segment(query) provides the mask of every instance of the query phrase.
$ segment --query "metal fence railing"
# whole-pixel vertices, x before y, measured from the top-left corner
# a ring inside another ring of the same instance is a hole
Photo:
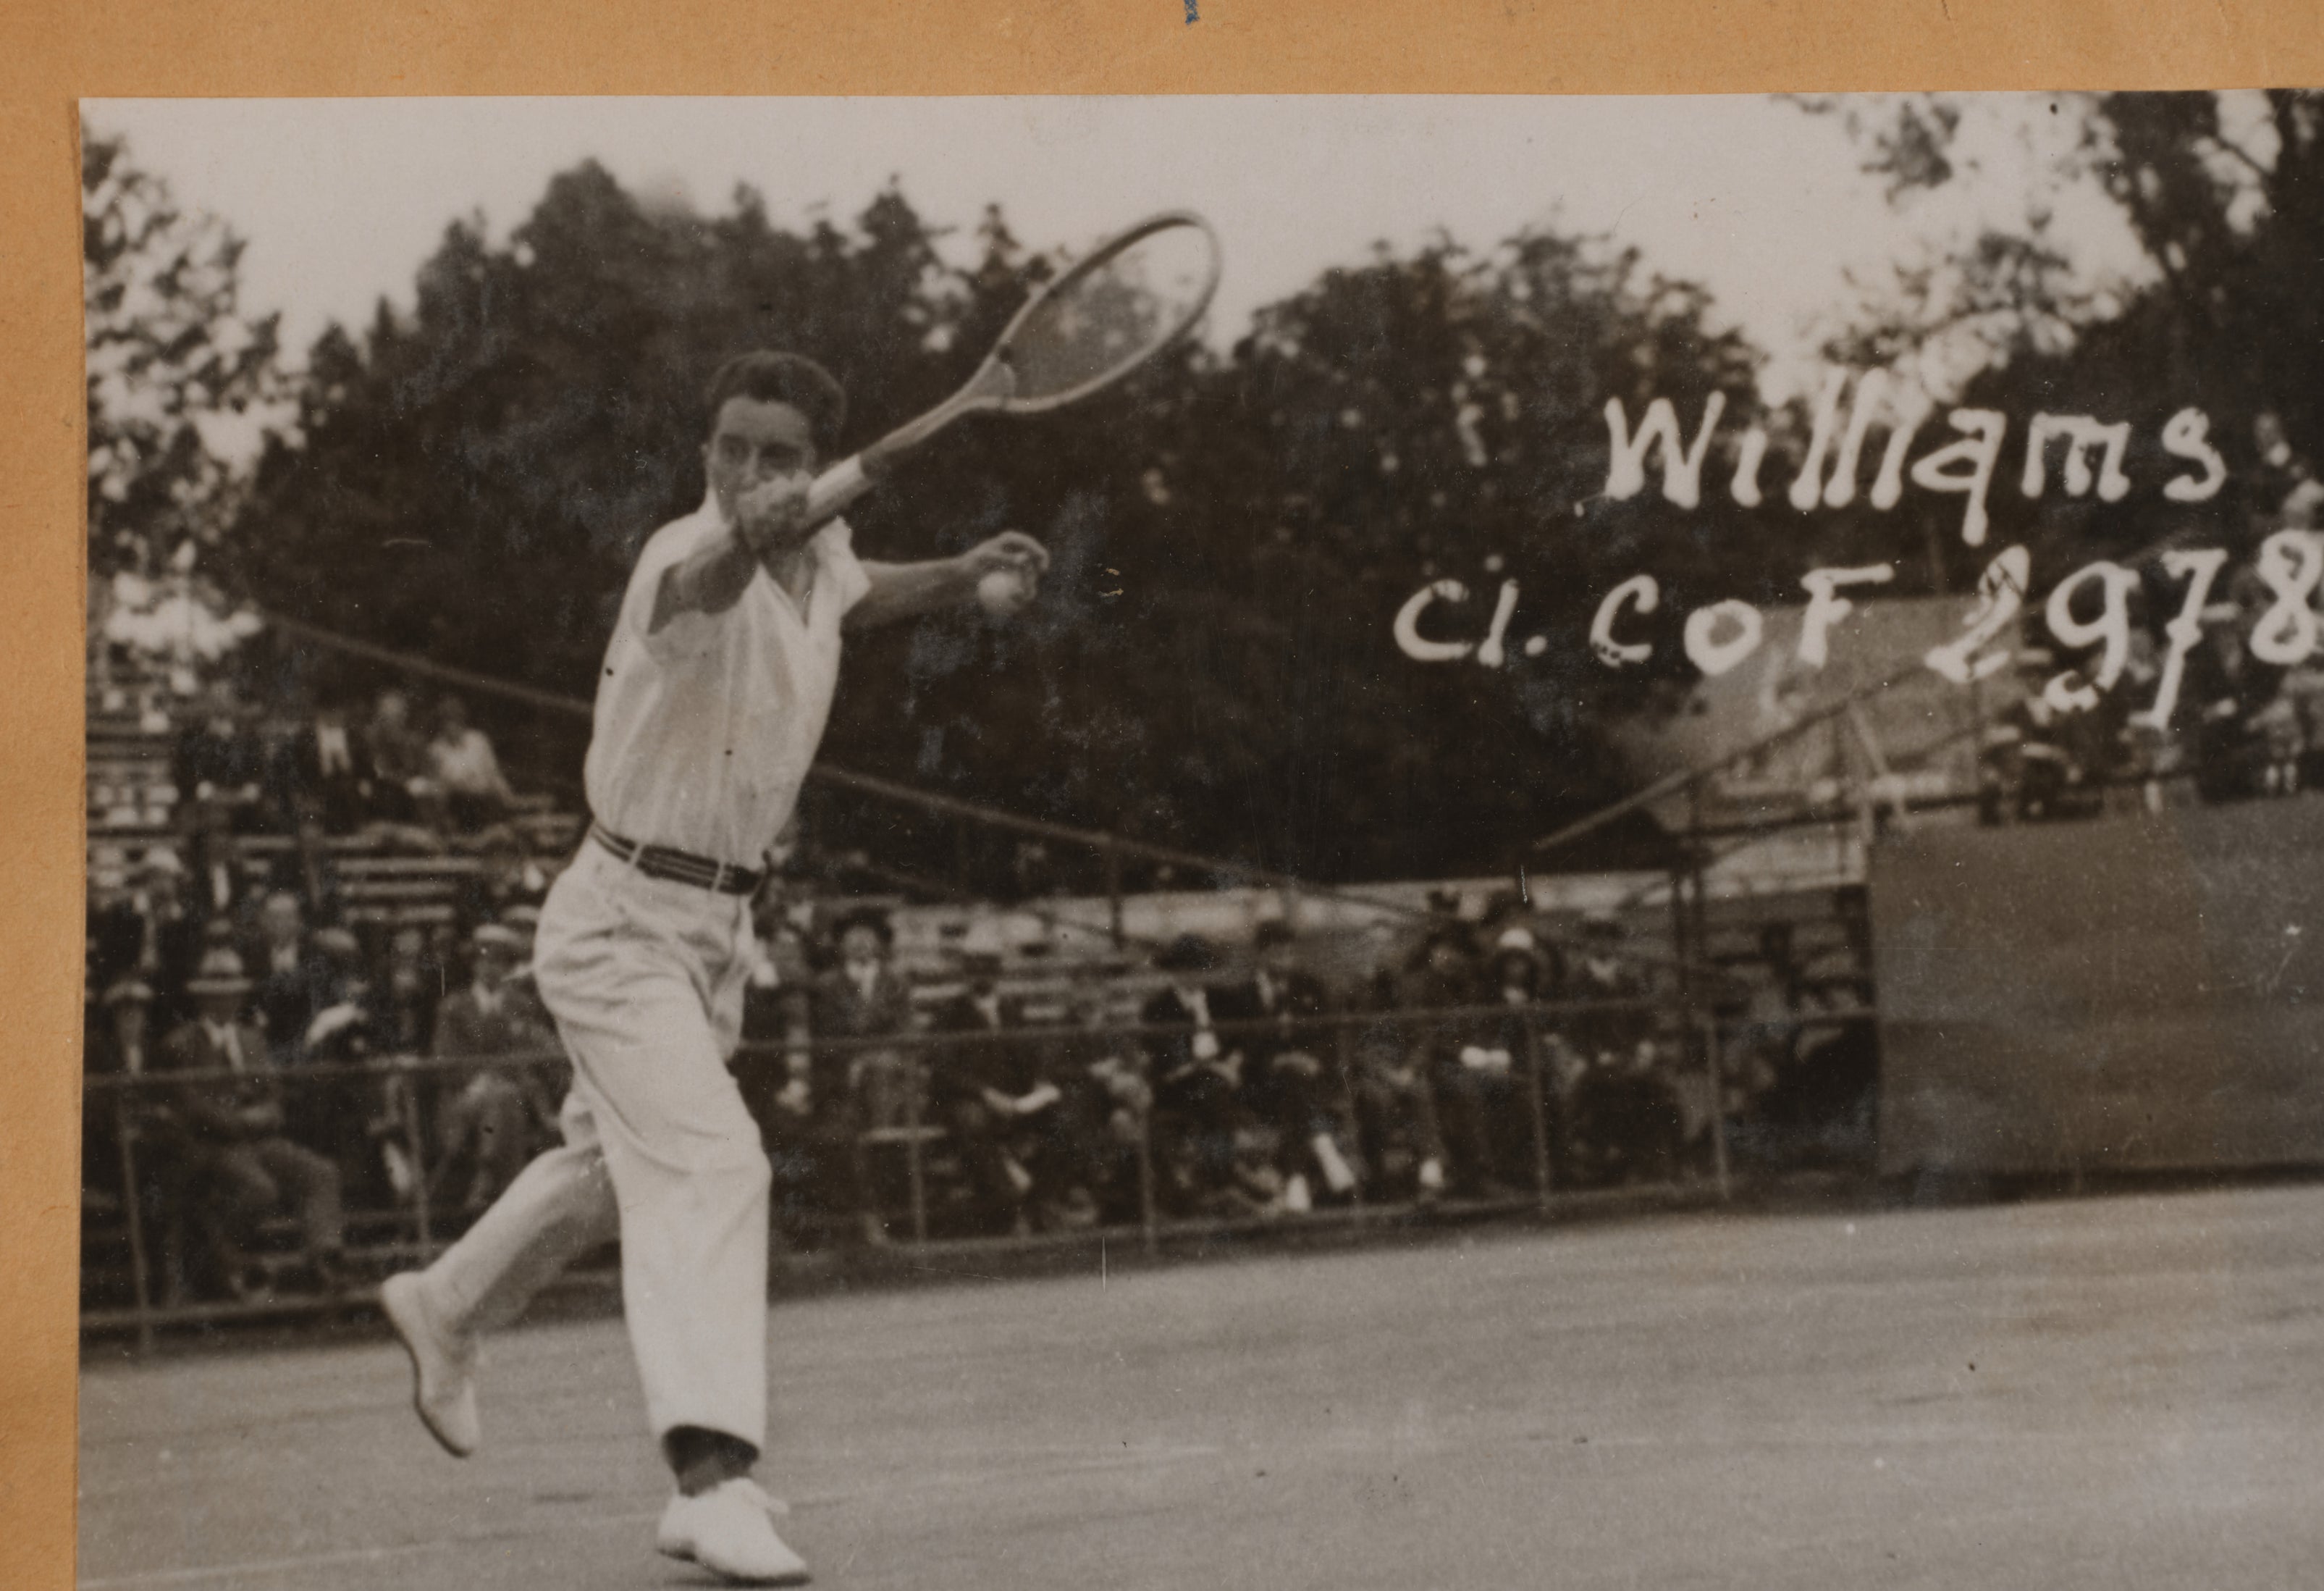
[[[1314,1014],[1221,1022],[1203,1029],[1119,1022],[751,1042],[734,1063],[778,1164],[779,1217],[792,1242],[855,1244],[870,1230],[904,1245],[962,1235],[974,1168],[964,1163],[962,1080],[995,1045],[1013,1050],[1019,1074],[1049,1081],[1083,1137],[1042,1126],[1029,1153],[1004,1144],[1005,1162],[1056,1179],[1105,1178],[1064,1229],[1125,1231],[1150,1249],[1174,1231],[1221,1219],[1215,1180],[1277,1175],[1305,1124],[1330,1137],[1351,1184],[1314,1191],[1357,1221],[1436,1191],[1416,1181],[1416,1165],[1434,1159],[1448,1172],[1443,1196],[1545,1207],[1557,1191],[1642,1169],[1621,1165],[1589,1102],[1626,1078],[1714,1102],[1692,1139],[1692,1169],[1723,1187],[1728,1167],[1718,1031],[1665,999],[1641,998]],[[474,1216],[447,1179],[446,1105],[482,1076],[542,1096],[557,1089],[568,1064],[560,1051],[475,1059],[392,1058],[272,1070],[294,1142],[301,1121],[341,1124],[335,1139],[310,1129],[302,1146],[333,1161],[346,1192],[346,1267],[327,1290],[303,1282],[296,1223],[281,1213],[251,1229],[238,1259],[272,1281],[265,1297],[228,1294],[209,1229],[219,1195],[204,1182],[205,1147],[175,1115],[185,1090],[246,1080],[235,1071],[96,1072],[86,1078],[83,1325],[151,1339],[160,1328],[226,1316],[331,1308],[364,1296],[371,1281],[438,1253]],[[1611,1018],[1644,1047],[1621,1055],[1589,1053]],[[1066,1156],[1065,1173],[1038,1162],[1061,1142],[1096,1146],[1102,1167]],[[1282,1124],[1285,1067],[1301,1081],[1301,1127]],[[809,1141],[853,1161],[839,1171],[788,1151]],[[1646,1174],[1676,1176],[1686,1148],[1674,1142]],[[806,1107],[785,1117],[784,1092],[811,1078]],[[1194,1034],[1208,1031],[1219,1053],[1198,1059]],[[526,1129],[549,1142],[536,1111]]]

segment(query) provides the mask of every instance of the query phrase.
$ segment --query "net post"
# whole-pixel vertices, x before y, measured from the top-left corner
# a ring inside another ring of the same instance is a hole
[[[1714,1181],[1718,1197],[1723,1203],[1730,1198],[1724,1118],[1723,1075],[1719,1050],[1716,1013],[1698,1000],[1694,1012],[1710,1092]],[[1710,940],[1707,916],[1707,852],[1699,840],[1690,846],[1692,895],[1691,912],[1692,933],[1692,955],[1708,964]],[[1703,826],[1701,788],[1698,783],[1690,804],[1691,835],[1698,837]]]
[[[431,1263],[436,1255],[432,1227],[429,1177],[417,1090],[413,1087],[408,1071],[391,1079],[391,1085],[396,1089],[408,1152],[411,1160],[413,1216],[420,1267]]]
[[[1158,1251],[1158,1224],[1154,1149],[1155,1111],[1149,1086],[1148,1096],[1139,1112],[1139,1126],[1137,1142],[1142,1253],[1151,1259]]]
[[[130,1253],[138,1351],[150,1355],[156,1346],[151,1283],[142,1209],[142,1189],[136,1166],[132,1115],[128,1098],[131,1089],[125,1085],[114,1090],[113,1111]]]
[[[1125,906],[1120,848],[1109,840],[1102,847],[1102,863],[1109,912],[1109,930],[1112,948],[1118,952],[1125,948],[1128,943],[1125,924]]]
[[[1532,1134],[1534,1179],[1538,1210],[1545,1216],[1551,1208],[1552,1183],[1548,1124],[1543,1063],[1543,1052],[1537,1013],[1528,1004],[1523,1013],[1526,1054],[1527,1100]]]
[[[1351,1147],[1358,1168],[1356,1181],[1351,1196],[1355,1222],[1360,1226],[1365,1220],[1366,1201],[1360,1136],[1360,1116],[1355,1087],[1352,1028],[1343,1014],[1334,1026],[1334,1060],[1341,1086],[1342,1104]]]
[[[921,1126],[920,1093],[927,1069],[914,1052],[902,1054],[902,1087],[906,1130],[905,1145],[908,1191],[914,1244],[925,1244],[927,1239],[927,1216]]]
[[[1694,935],[1701,928],[1702,786],[1699,779],[1688,783],[1688,818],[1683,853],[1670,874],[1671,933],[1683,1041],[1690,1047],[1700,1039],[1702,1027],[1692,974],[1694,956],[1704,948]],[[1672,1170],[1674,1182],[1683,1174],[1683,1142],[1674,1146],[1680,1152]],[[1714,1092],[1712,1108],[1714,1119],[1719,1106]]]
[[[1715,1019],[1706,1014],[1702,1019],[1702,1041],[1704,1046],[1711,1098],[1711,1129],[1714,1187],[1718,1198],[1723,1203],[1732,1200],[1726,1122],[1723,1068],[1719,1033]]]

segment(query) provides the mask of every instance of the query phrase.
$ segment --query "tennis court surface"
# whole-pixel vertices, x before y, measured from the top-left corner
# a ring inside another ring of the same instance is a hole
[[[773,1315],[776,1446],[762,1475],[795,1509],[787,1531],[828,1587],[1063,1588],[1868,1587],[2284,1587],[2314,1585],[2324,1558],[2324,1187],[2298,1185],[1928,1211],[1655,1219],[1157,1269],[835,1295],[779,1304]],[[440,1456],[408,1413],[405,1361],[387,1339],[124,1364],[97,1348],[83,1382],[81,1586],[592,1591],[711,1583],[650,1549],[667,1481],[641,1431],[641,1401],[620,1324],[612,1318],[528,1327],[495,1342],[485,1366],[486,1450],[465,1465]]]

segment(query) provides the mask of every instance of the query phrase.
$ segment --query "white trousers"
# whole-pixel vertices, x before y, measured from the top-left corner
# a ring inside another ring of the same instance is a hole
[[[563,1145],[534,1160],[473,1228],[429,1268],[426,1280],[445,1318],[468,1330],[488,1330],[509,1323],[566,1264],[619,1233],[625,1314],[654,1434],[696,1425],[764,1447],[770,1170],[758,1130],[726,1066],[738,1040],[751,929],[747,900],[645,876],[592,842],[553,886],[541,915],[534,966],[539,986],[575,1066],[574,1086],[562,1111]]]

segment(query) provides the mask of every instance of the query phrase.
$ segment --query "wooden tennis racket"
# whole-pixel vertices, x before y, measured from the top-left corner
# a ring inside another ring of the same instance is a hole
[[[817,476],[808,490],[809,523],[825,521],[875,485],[904,458],[960,418],[975,413],[1028,415],[1060,408],[1109,387],[1187,334],[1206,310],[1218,284],[1222,257],[1214,232],[1201,217],[1184,210],[1158,213],[1116,235],[1038,290],[1013,317],[972,378],[952,397]]]

